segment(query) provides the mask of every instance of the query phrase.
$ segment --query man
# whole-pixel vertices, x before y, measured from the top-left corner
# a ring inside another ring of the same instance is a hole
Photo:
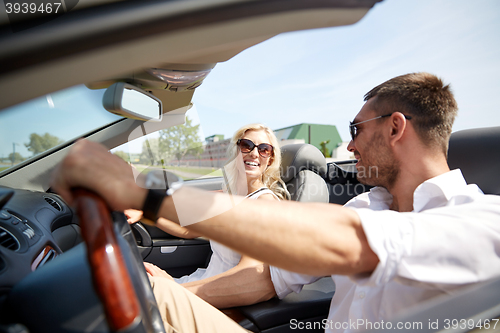
[[[396,77],[376,87],[365,96],[365,104],[350,126],[352,137],[348,149],[356,155],[359,180],[376,188],[350,201],[345,207],[330,204],[285,202],[263,202],[257,207],[243,200],[233,210],[228,196],[185,188],[164,199],[136,186],[127,166],[101,146],[83,141],[77,143],[56,171],[52,185],[68,202],[72,202],[71,187],[83,186],[93,190],[103,197],[114,210],[122,210],[127,208],[144,209],[154,218],[160,216],[173,221],[249,256],[274,266],[269,269],[275,291],[264,288],[262,294],[275,292],[281,297],[320,276],[333,275],[336,286],[326,331],[370,328],[359,326],[360,321],[375,323],[392,319],[399,313],[422,301],[443,293],[451,293],[459,287],[499,276],[500,259],[494,248],[500,243],[500,197],[483,195],[476,186],[466,184],[459,170],[450,171],[446,161],[447,145],[457,107],[449,88],[436,77],[425,72]],[[184,332],[195,331],[193,327],[219,332],[230,323],[205,303],[167,279],[153,278],[154,291],[167,324]],[[178,314],[169,297],[184,303],[193,312]],[[227,331],[238,332],[240,328],[233,326]],[[158,209],[151,209],[153,202],[159,202]]]

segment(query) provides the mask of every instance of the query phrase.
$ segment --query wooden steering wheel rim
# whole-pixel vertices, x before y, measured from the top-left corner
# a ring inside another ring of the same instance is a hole
[[[115,332],[126,328],[133,324],[136,320],[140,320],[140,306],[121,251],[114,232],[109,208],[99,196],[87,190],[76,188],[73,192],[75,199],[76,210],[79,217],[83,238],[86,242],[88,259],[91,269],[94,287],[103,305],[109,326]]]

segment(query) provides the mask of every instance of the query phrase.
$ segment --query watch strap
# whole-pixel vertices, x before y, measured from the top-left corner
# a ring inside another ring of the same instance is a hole
[[[143,214],[143,218],[148,224],[155,225],[158,218],[158,213],[164,198],[168,195],[165,190],[153,189],[149,189],[149,190],[142,208]]]

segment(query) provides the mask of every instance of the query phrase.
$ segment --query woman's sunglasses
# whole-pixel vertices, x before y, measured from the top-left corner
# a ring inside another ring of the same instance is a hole
[[[258,145],[255,145],[251,140],[245,139],[238,139],[237,144],[240,149],[242,153],[249,153],[254,150],[253,149],[257,147],[258,152],[261,157],[266,158],[272,156],[273,152],[274,149],[272,145],[266,143],[262,143]]]

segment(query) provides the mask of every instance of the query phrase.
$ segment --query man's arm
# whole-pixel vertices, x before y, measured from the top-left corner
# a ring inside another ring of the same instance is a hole
[[[238,265],[227,271],[212,277],[197,281],[181,284],[186,288],[209,303],[218,308],[226,308],[253,304],[270,299],[276,295],[270,274],[269,266],[261,262],[243,255]]]
[[[164,200],[159,215],[177,223],[182,219],[191,223],[188,228],[200,234],[217,241],[239,252],[272,265],[293,271],[319,276],[335,274],[353,274],[373,271],[379,259],[369,246],[357,213],[350,209],[330,204],[286,202],[279,202],[263,200],[257,206],[245,199],[233,206],[235,200],[224,194],[214,193],[183,187]],[[135,184],[130,167],[121,159],[109,153],[103,146],[82,139],[75,144],[66,158],[54,173],[52,183],[53,189],[59,193],[71,204],[72,200],[71,188],[80,186],[92,190],[105,199],[112,209],[123,210],[128,208],[142,209],[147,191]],[[196,217],[205,217],[201,221]]]
[[[259,261],[243,255],[236,266],[226,271],[211,277],[181,284],[186,288],[198,296],[214,306],[221,309],[233,307],[253,304],[264,301],[276,296],[275,290],[271,278],[269,266]],[[257,205],[263,200],[267,200],[276,201],[277,199],[271,194],[260,195],[258,202],[252,201]],[[163,218],[159,218],[158,224],[170,221]],[[191,231],[171,222],[170,223],[180,228]]]
[[[185,187],[176,192],[173,197],[165,198],[159,214],[178,223],[184,219],[191,223],[186,227],[244,254],[272,265],[292,271],[318,276],[337,274],[348,275],[373,271],[379,261],[376,254],[370,249],[359,218],[356,212],[338,205],[317,203],[282,202],[261,200],[258,206],[248,200],[243,200],[233,207],[228,207],[227,195],[202,191],[193,188]],[[205,218],[208,214],[214,217]],[[195,208],[193,203],[197,203]]]

